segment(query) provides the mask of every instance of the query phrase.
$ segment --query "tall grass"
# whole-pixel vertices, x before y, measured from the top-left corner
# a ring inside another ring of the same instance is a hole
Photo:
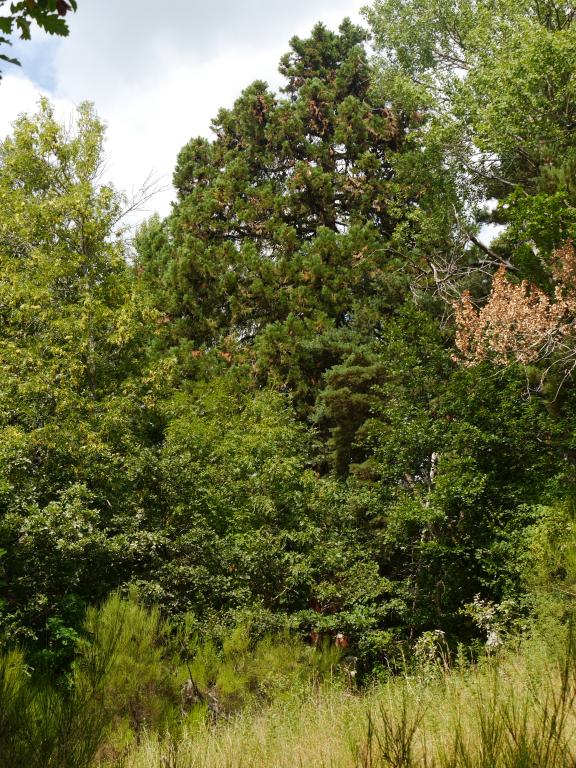
[[[281,698],[262,711],[254,711],[214,724],[205,720],[185,726],[178,739],[165,740],[153,733],[146,733],[138,747],[125,756],[124,768],[291,768],[298,766],[313,768],[573,768],[576,764],[576,653],[571,638],[564,652],[555,655],[542,642],[530,641],[518,652],[487,659],[474,669],[447,671],[443,668],[392,680],[360,695],[339,684],[312,686],[306,691]]]
[[[202,639],[185,627],[178,629],[165,621],[158,611],[114,595],[102,606],[87,613],[84,639],[68,676],[55,684],[27,666],[23,654],[13,650],[0,654],[0,768],[294,768],[574,768],[576,764],[576,646],[573,628],[557,624],[551,636],[563,638],[555,644],[536,636],[513,651],[502,651],[472,667],[447,668],[446,660],[432,660],[360,693],[329,652],[321,654],[285,636],[257,640],[246,624],[234,628],[223,642],[216,637]]]

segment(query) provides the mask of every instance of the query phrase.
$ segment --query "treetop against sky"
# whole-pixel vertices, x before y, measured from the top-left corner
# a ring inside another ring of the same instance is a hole
[[[132,193],[151,175],[159,179],[159,186],[169,186],[175,155],[192,135],[210,135],[210,123],[221,105],[230,105],[249,82],[264,78],[275,88],[282,82],[276,67],[291,35],[305,35],[319,19],[334,29],[346,15],[358,22],[362,0],[296,0],[288,4],[254,0],[240,5],[229,0],[211,4],[174,0],[164,3],[159,13],[157,0],[122,0],[83,0],[76,14],[66,14],[71,34],[66,38],[52,37],[32,28],[32,41],[17,42],[7,51],[22,61],[22,69],[6,64],[0,94],[0,137],[8,132],[13,119],[22,111],[33,112],[40,91],[55,103],[57,114],[64,118],[83,100],[93,101],[107,128],[107,176],[120,188]],[[148,210],[141,211],[139,219],[156,210],[167,214],[173,193],[170,187],[153,199]]]

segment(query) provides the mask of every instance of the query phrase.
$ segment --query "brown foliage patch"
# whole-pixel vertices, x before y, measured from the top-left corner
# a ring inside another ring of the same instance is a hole
[[[491,292],[486,303],[480,309],[474,305],[468,291],[454,304],[457,325],[456,344],[459,353],[457,359],[467,365],[475,365],[488,358],[501,365],[505,365],[514,360],[524,364],[553,359],[571,371],[576,365],[576,252],[572,243],[568,243],[555,251],[552,267],[554,290],[551,296],[541,289],[525,280],[518,284],[513,283],[508,279],[506,267],[500,267],[494,277]]]

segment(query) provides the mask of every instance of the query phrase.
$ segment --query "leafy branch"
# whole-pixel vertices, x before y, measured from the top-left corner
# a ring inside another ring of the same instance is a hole
[[[18,35],[19,39],[26,40],[31,40],[31,25],[33,21],[47,33],[51,35],[65,36],[69,35],[69,28],[65,17],[69,12],[77,10],[77,0],[22,0],[18,2],[11,2],[9,6],[9,12],[0,14],[0,46],[12,46],[11,36]],[[0,60],[20,66],[20,61],[16,58],[0,52]],[[0,12],[6,4],[7,0],[0,0]]]

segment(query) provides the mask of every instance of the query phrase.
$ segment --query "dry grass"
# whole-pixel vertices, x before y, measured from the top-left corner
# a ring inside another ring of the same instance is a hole
[[[358,696],[334,688],[321,690],[302,699],[295,697],[267,708],[264,712],[241,715],[230,721],[213,726],[206,722],[185,730],[178,741],[161,743],[155,735],[145,738],[138,749],[134,751],[126,762],[126,768],[158,768],[161,764],[173,768],[184,766],[213,766],[217,768],[272,766],[280,768],[334,766],[350,765],[350,757],[357,742],[365,730],[368,711],[368,698]]]
[[[445,672],[429,669],[419,676],[393,680],[360,695],[332,685],[283,699],[260,712],[245,713],[230,721],[213,724],[202,722],[185,727],[177,739],[167,741],[148,734],[122,761],[123,768],[314,768],[550,768],[566,768],[576,766],[576,716],[574,709],[576,697],[576,665],[572,648],[566,660],[550,658],[542,645],[534,644],[521,653],[486,662],[473,670]]]

